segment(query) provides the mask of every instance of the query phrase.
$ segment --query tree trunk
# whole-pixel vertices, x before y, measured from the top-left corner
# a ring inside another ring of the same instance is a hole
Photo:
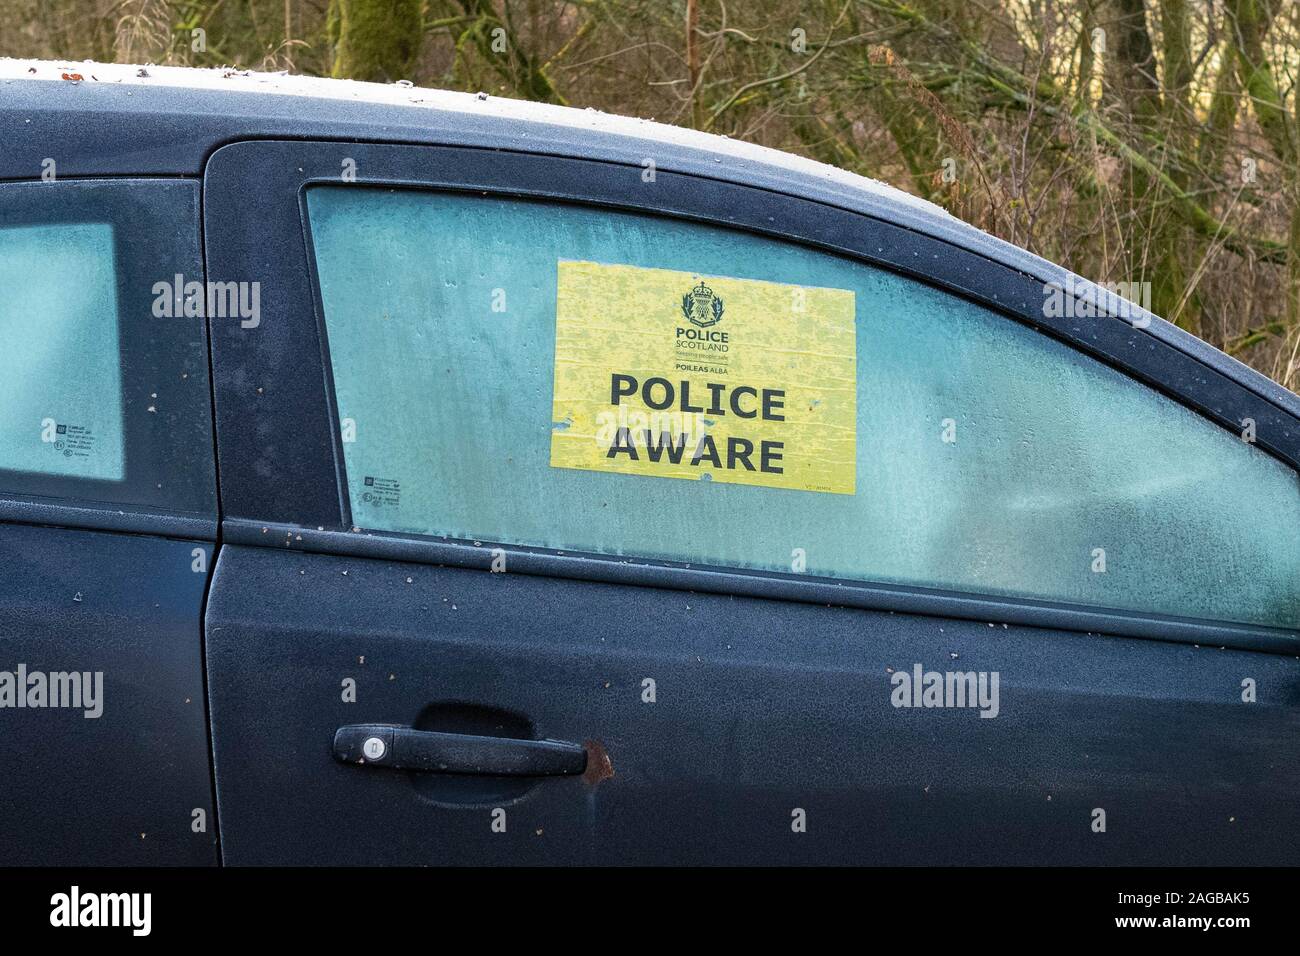
[[[418,58],[423,37],[423,0],[334,0],[331,10],[331,30],[337,36],[332,73],[333,77],[378,82],[393,82],[411,77]]]

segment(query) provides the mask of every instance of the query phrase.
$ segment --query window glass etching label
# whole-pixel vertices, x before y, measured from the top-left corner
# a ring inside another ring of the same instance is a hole
[[[648,476],[702,480],[851,495],[855,492],[856,442],[855,292],[695,274],[679,271],[561,260],[558,264],[555,363],[550,463],[555,467]]]

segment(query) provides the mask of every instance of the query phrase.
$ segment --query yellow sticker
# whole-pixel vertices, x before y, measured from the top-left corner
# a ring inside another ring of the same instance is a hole
[[[851,290],[802,286],[621,265],[562,260],[558,264],[555,372],[550,465],[557,467],[646,476],[712,481],[841,494],[855,493],[856,441],[855,295]]]

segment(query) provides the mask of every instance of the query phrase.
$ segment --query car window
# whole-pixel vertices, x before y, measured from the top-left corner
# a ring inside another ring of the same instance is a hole
[[[187,291],[202,290],[204,277],[199,250],[197,183],[139,180],[92,181],[0,183],[0,429],[0,496],[68,500],[179,513],[215,514],[215,483],[204,320],[201,310],[185,309]]]
[[[6,345],[0,352],[0,444],[0,468],[118,481],[124,476],[124,450],[118,342],[118,311],[113,229],[108,223],[74,223],[65,225],[0,227],[0,337]]]
[[[561,204],[440,192],[322,185],[308,189],[307,202],[353,523],[359,528],[1034,599],[1224,621],[1300,628],[1300,486],[1295,471],[1177,403],[1112,369],[999,314],[897,274],[791,243],[698,223]]]

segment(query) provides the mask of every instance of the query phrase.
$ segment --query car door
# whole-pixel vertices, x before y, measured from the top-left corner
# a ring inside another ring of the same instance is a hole
[[[205,325],[200,312],[184,313],[184,285],[203,282],[196,180],[113,179],[0,183],[0,534],[0,857],[7,865],[214,865],[217,847],[202,664],[201,611],[216,540],[217,514]]]
[[[266,141],[225,146],[208,161],[204,184],[208,271],[261,282],[262,324],[211,320],[224,543],[213,580],[205,626],[216,780],[226,862],[263,863],[1295,863],[1300,731],[1300,497],[1295,416],[1131,320],[1054,311],[1051,290],[999,262],[857,211],[672,171],[668,156],[647,181],[643,166],[464,148]]]

